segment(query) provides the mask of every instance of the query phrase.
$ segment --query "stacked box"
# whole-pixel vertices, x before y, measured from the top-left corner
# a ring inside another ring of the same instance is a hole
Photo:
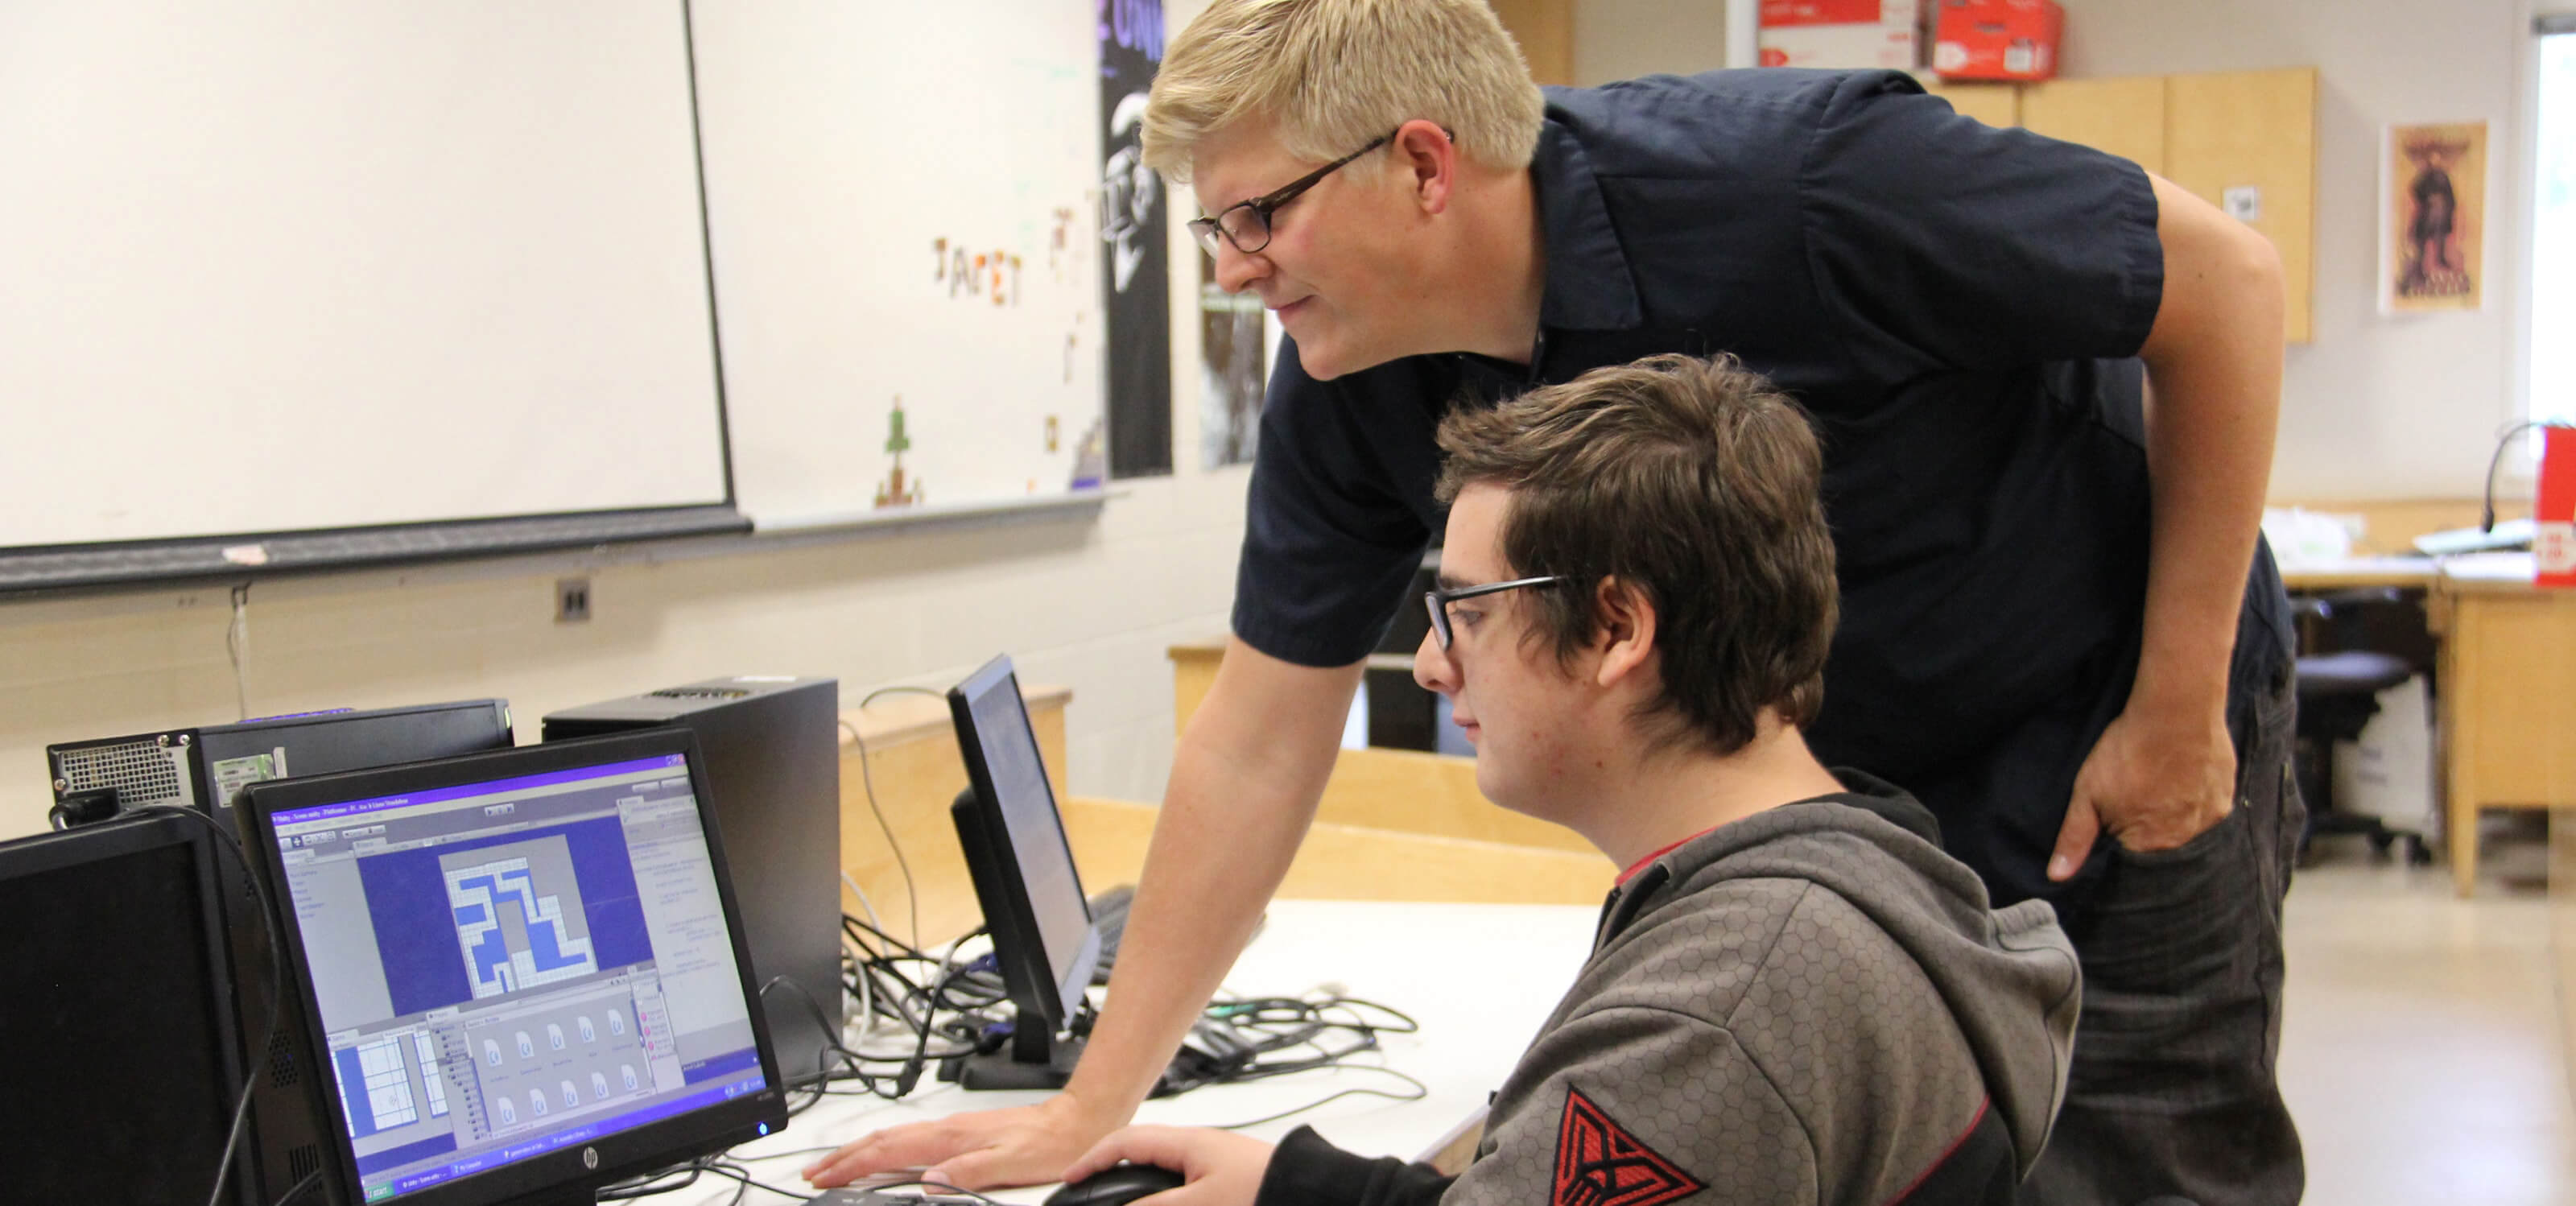
[[[2063,31],[2063,11],[2054,0],[1939,0],[1933,55],[1933,68],[1944,80],[2037,81],[2055,77]]]
[[[1765,66],[1828,68],[1883,68],[1909,71],[1921,65],[1923,41],[1921,0],[1761,0],[1758,61]]]

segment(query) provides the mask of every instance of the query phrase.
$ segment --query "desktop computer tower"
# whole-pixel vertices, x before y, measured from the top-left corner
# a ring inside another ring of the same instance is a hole
[[[263,780],[368,768],[507,747],[515,743],[507,702],[489,699],[371,710],[338,709],[128,736],[59,743],[46,747],[56,803],[76,794],[106,788],[115,789],[120,810],[152,805],[190,806],[232,823],[232,801],[244,784]]]
[[[263,780],[376,767],[510,747],[515,740],[507,702],[487,699],[370,710],[343,709],[49,745],[46,750],[55,801],[113,788],[120,811],[158,804],[192,808],[214,816],[239,835],[232,802],[243,785]],[[287,1038],[301,1025],[301,1006],[292,993],[274,1004],[269,1001],[271,951],[244,870],[227,855],[218,860],[218,875],[241,1007],[237,1012],[246,1045],[260,1040],[273,1009],[284,1010],[269,1049],[250,1052],[254,1102],[242,1165],[255,1179],[261,1201],[273,1201],[321,1164],[315,1093],[322,1082],[300,1065]]]
[[[552,713],[542,718],[542,741],[553,741],[669,725],[692,728],[701,747],[713,815],[737,896],[757,986],[783,976],[805,991],[782,986],[761,993],[782,1075],[799,1084],[823,1069],[845,1021],[841,972],[838,691],[835,678],[748,676],[705,681]]]

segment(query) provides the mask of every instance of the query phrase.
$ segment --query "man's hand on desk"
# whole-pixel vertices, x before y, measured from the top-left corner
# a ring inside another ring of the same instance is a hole
[[[1275,1147],[1269,1143],[1221,1130],[1134,1125],[1110,1135],[1063,1172],[1064,1181],[1081,1181],[1121,1161],[1155,1166],[1182,1173],[1188,1184],[1138,1201],[1134,1206],[1252,1206],[1263,1182]]]
[[[1072,1093],[1060,1093],[1035,1105],[968,1113],[895,1127],[859,1138],[809,1165],[802,1174],[815,1188],[833,1188],[880,1172],[925,1167],[924,1179],[974,1190],[1045,1183],[1063,1179],[1066,1167],[1125,1119],[1091,1117]]]

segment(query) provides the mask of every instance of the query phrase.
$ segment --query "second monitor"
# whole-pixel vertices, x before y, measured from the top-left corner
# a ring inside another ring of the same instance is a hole
[[[1101,936],[1096,932],[1011,660],[999,655],[947,693],[970,783],[952,805],[952,814],[1007,992],[1017,1011],[1010,1042],[1002,1052],[966,1058],[959,1079],[968,1090],[1060,1087],[1070,1072],[1078,1049],[1058,1038],[1080,1011],[1100,957]]]

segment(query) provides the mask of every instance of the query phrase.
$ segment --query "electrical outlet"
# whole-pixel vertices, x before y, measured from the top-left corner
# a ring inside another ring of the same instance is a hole
[[[587,577],[559,579],[556,584],[557,611],[556,618],[557,623],[574,623],[587,622],[591,617],[591,582]]]

